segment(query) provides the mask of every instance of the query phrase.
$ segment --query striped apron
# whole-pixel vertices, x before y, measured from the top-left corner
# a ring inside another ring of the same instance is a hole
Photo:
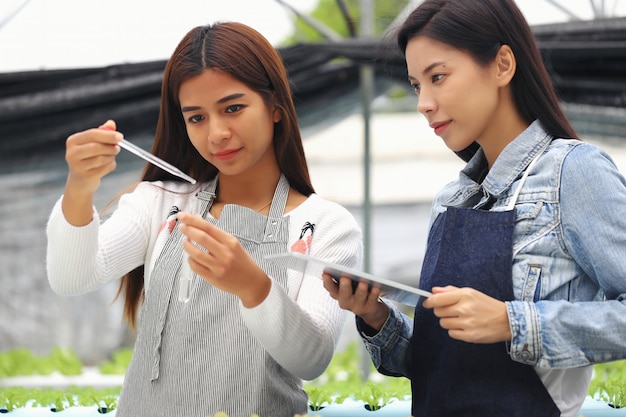
[[[154,270],[138,320],[138,332],[132,360],[127,371],[118,406],[117,417],[165,416],[205,417],[224,410],[230,417],[247,417],[255,413],[263,417],[293,417],[295,413],[306,414],[307,397],[301,386],[301,381],[286,371],[270,356],[247,328],[240,315],[240,300],[234,295],[220,290],[199,277],[193,278],[191,299],[186,304],[177,300],[183,250],[181,234],[176,224],[155,265]],[[281,175],[267,217],[251,209],[235,205],[225,205],[218,221],[208,214],[215,195],[218,178],[211,182],[197,197],[201,199],[200,210],[206,220],[237,237],[244,248],[277,285],[287,292],[287,271],[264,260],[264,255],[288,251],[289,217],[283,215],[289,190],[289,184],[285,177]]]

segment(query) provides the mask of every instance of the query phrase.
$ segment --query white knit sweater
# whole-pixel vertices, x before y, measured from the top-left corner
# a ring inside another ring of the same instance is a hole
[[[195,187],[185,183],[171,182],[143,183],[138,185],[134,191],[122,196],[114,213],[102,223],[94,207],[92,223],[78,228],[69,224],[62,214],[60,197],[52,210],[47,227],[48,244],[47,251],[47,269],[49,283],[55,292],[62,295],[78,295],[97,289],[109,281],[118,279],[140,265],[145,265],[145,289],[149,292],[152,269],[164,243],[156,239],[172,206],[176,206],[182,211],[192,211],[196,205]],[[321,279],[289,270],[288,275],[289,296],[277,285],[273,285],[269,295],[260,305],[249,309],[240,304],[240,312],[245,323],[272,357],[283,367],[297,377],[312,380],[324,371],[331,358],[345,318],[345,313],[323,288]],[[343,207],[313,194],[302,204],[287,214],[290,218],[289,247],[300,252],[303,247],[300,237],[303,226],[308,222],[316,226],[309,246],[305,245],[307,254],[358,270],[362,265],[362,237],[360,228],[350,213]],[[312,344],[311,339],[322,342]]]

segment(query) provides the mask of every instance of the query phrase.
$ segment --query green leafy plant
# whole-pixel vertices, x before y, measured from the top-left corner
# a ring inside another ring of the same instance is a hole
[[[62,375],[80,375],[82,372],[82,362],[74,350],[66,348],[55,347],[52,351],[51,355],[48,357],[52,368],[59,371]]]
[[[9,387],[7,388],[0,388],[0,410],[8,412],[15,410],[15,409],[25,407],[33,398],[33,394],[32,390],[21,387]]]
[[[49,355],[34,356],[29,349],[15,349],[5,352],[0,352],[0,377],[6,377],[30,375],[49,375],[53,372],[58,372],[64,375],[79,375],[82,371],[82,363],[74,351],[70,349],[55,347]]]
[[[229,417],[229,415],[227,413],[223,412],[219,412],[212,416],[210,415],[206,417]],[[294,414],[294,416],[292,417],[309,417],[309,414],[302,415],[298,414]],[[257,414],[253,414],[249,416],[252,417],[261,417]]]
[[[104,414],[117,409],[119,394],[122,387],[113,387],[101,389],[97,389],[92,387],[79,387],[72,392],[77,402],[80,406],[95,406],[98,412]]]
[[[346,399],[361,401],[369,410],[377,410],[395,400],[408,400],[412,397],[409,379],[389,377],[379,374],[372,365],[367,380],[362,373],[362,359],[358,342],[353,342],[344,350],[336,352],[326,371],[319,377],[305,384],[304,389],[309,395],[309,409],[314,412],[331,405],[344,403]],[[91,387],[70,387],[63,390],[26,388],[22,387],[0,387],[0,412],[8,412],[17,408],[30,407],[46,407],[58,411],[76,406],[95,407],[100,414],[116,410],[121,386],[102,390]],[[71,350],[56,348],[47,356],[35,356],[25,349],[17,349],[7,352],[0,352],[0,377],[37,374],[44,375],[56,372],[67,374],[75,374],[83,368],[75,354]],[[626,408],[626,360],[594,365],[594,377],[587,392],[591,398],[608,403],[612,408]],[[104,374],[124,374],[132,356],[132,349],[124,348],[114,353],[110,360],[99,365],[100,372]]]
[[[308,395],[309,407],[310,411],[318,411],[322,410],[326,406],[331,405],[334,401],[331,394],[321,387],[310,384],[304,387],[304,388]]]
[[[612,362],[599,364],[594,365],[594,371],[595,375],[590,384],[588,394],[592,397],[608,403],[612,408],[621,408],[626,407],[626,360]]]
[[[319,411],[324,407],[330,405],[343,403],[351,394],[352,388],[362,383],[362,379],[359,368],[359,357],[356,343],[351,343],[346,349],[340,352],[336,352],[325,372],[319,377],[305,384],[304,389],[307,393],[309,397],[309,408],[313,411]]]
[[[112,411],[117,409],[119,395],[115,395],[111,394],[112,395],[105,395],[100,399],[100,403],[98,408],[98,412],[104,414]]]
[[[131,348],[122,348],[113,353],[111,360],[104,362],[99,365],[99,369],[102,374],[115,375],[124,375],[130,363],[132,357],[133,351]]]
[[[611,383],[603,383],[599,384],[598,389],[597,395],[600,400],[607,402],[610,407],[617,408],[621,408],[626,407],[626,383],[621,383],[613,382]]]
[[[58,412],[63,411],[71,407],[78,406],[72,394],[68,391],[53,389],[41,389],[34,399],[33,406],[39,406],[48,408],[54,412]]]
[[[8,377],[22,375],[31,375],[35,374],[48,375],[54,370],[48,357],[40,357],[34,356],[30,350],[26,349],[16,349],[5,352],[0,352],[0,377]]]
[[[368,409],[373,411],[381,408],[394,399],[404,399],[410,395],[410,383],[408,379],[389,377],[379,374],[371,364],[370,379],[365,382],[362,371],[361,356],[359,352],[359,346],[357,342],[353,342],[342,351],[336,353],[323,375],[305,384],[304,389],[309,396],[309,410],[318,411],[327,406],[334,404],[341,404],[348,398],[357,401],[362,401]]]
[[[599,400],[607,402],[611,407],[616,408],[626,407],[626,360],[594,365],[595,376],[590,384],[589,395]]]
[[[363,387],[357,395],[356,398],[364,403],[365,408],[371,411],[375,411],[380,409],[394,399],[397,399],[397,393],[389,391],[382,385],[373,383],[368,381]]]
[[[0,389],[0,409],[9,412],[15,409],[29,406],[34,407],[43,407],[48,408],[52,411],[59,412],[72,407],[89,407],[93,406],[98,412],[103,413],[109,412],[116,409],[120,391],[120,387],[108,388],[102,390],[91,387],[81,387],[73,386],[66,389],[38,388],[13,387]]]

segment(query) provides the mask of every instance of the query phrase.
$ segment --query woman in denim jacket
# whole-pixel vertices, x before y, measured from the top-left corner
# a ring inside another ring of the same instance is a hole
[[[575,416],[586,396],[594,363],[626,359],[626,182],[607,153],[579,139],[562,111],[530,28],[513,0],[425,0],[407,19],[396,37],[407,62],[409,80],[418,95],[418,109],[449,148],[458,153],[479,145],[456,180],[440,191],[434,201],[429,236],[419,286],[434,293],[415,308],[414,319],[402,314],[394,305],[381,301],[379,289],[361,283],[353,293],[347,277],[335,284],[329,276],[324,277],[325,287],[342,307],[356,313],[358,327],[374,363],[380,373],[412,379],[412,416]]]

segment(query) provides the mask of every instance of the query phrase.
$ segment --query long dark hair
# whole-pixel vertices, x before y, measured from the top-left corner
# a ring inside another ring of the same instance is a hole
[[[223,22],[210,25],[196,27],[187,33],[177,47],[166,65],[162,82],[160,107],[152,153],[170,162],[200,182],[211,180],[218,174],[217,169],[200,155],[193,146],[187,134],[178,95],[181,84],[187,79],[199,75],[207,69],[212,68],[229,74],[260,94],[268,106],[275,106],[281,113],[281,120],[274,125],[273,145],[279,167],[293,188],[307,196],[314,193],[305,157],[297,116],[285,67],[276,49],[257,31],[243,24],[234,22]],[[124,317],[133,329],[136,324],[136,314],[144,292],[144,267],[140,266],[123,277],[118,292],[125,295]],[[142,177],[144,181],[166,180],[182,181],[176,177],[152,165],[146,165]]]
[[[510,46],[516,58],[517,64],[516,72],[511,82],[511,86],[516,107],[526,122],[530,124],[533,120],[539,120],[550,135],[563,138],[576,138],[577,134],[562,110],[553,84],[543,61],[533,33],[525,18],[513,0],[424,0],[407,18],[397,33],[397,44],[404,54],[409,40],[418,35],[425,36],[469,53],[480,64],[485,65],[493,61],[500,47],[505,44]]]

